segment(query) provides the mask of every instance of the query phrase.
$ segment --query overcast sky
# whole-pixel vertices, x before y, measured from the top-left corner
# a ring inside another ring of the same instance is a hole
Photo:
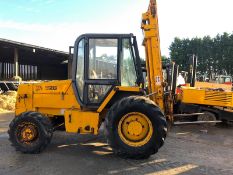
[[[75,40],[80,34],[87,33],[134,33],[137,37],[140,45],[142,40],[142,33],[140,28],[141,14],[147,10],[149,0],[73,0],[0,0],[0,38],[4,38],[28,43],[60,50],[67,51],[69,46],[73,45]],[[161,51],[163,55],[169,55],[169,46],[175,37],[185,38],[187,37],[191,38],[196,36],[201,37],[207,35],[214,36],[220,33],[226,32],[233,33],[233,24],[232,20],[233,16],[233,0],[157,0],[158,5],[161,45]],[[140,47],[140,55],[144,58],[144,50]]]

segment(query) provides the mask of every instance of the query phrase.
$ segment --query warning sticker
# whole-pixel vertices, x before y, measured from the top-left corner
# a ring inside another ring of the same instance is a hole
[[[155,84],[157,85],[161,85],[161,80],[160,76],[156,76],[155,79]]]

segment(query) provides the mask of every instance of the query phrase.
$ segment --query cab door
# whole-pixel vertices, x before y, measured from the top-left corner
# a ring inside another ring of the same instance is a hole
[[[87,59],[85,63],[85,75],[84,96],[84,104],[88,106],[99,106],[111,90],[115,86],[119,84],[118,68],[119,56],[119,38],[111,38],[103,36],[90,36],[88,38],[86,52],[87,53],[86,57]]]

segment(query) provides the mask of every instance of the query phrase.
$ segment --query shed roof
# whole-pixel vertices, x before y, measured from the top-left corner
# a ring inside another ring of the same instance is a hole
[[[6,39],[0,38],[0,60],[9,61],[13,61],[14,55],[14,49],[17,48],[19,52],[19,61],[23,63],[24,64],[34,64],[32,63],[39,64],[46,64],[44,63],[53,64],[58,64],[63,62],[68,59],[69,54],[66,52],[61,51],[53,49],[43,47],[25,43]]]

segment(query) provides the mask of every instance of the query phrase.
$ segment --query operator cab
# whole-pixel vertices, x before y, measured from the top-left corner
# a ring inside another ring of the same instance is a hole
[[[75,90],[76,96],[79,102],[83,106],[98,106],[102,103],[105,98],[115,86],[125,86],[129,87],[136,86],[140,86],[143,82],[140,59],[137,44],[136,37],[131,34],[85,34],[78,37],[75,43],[74,50],[72,73],[73,86]]]

